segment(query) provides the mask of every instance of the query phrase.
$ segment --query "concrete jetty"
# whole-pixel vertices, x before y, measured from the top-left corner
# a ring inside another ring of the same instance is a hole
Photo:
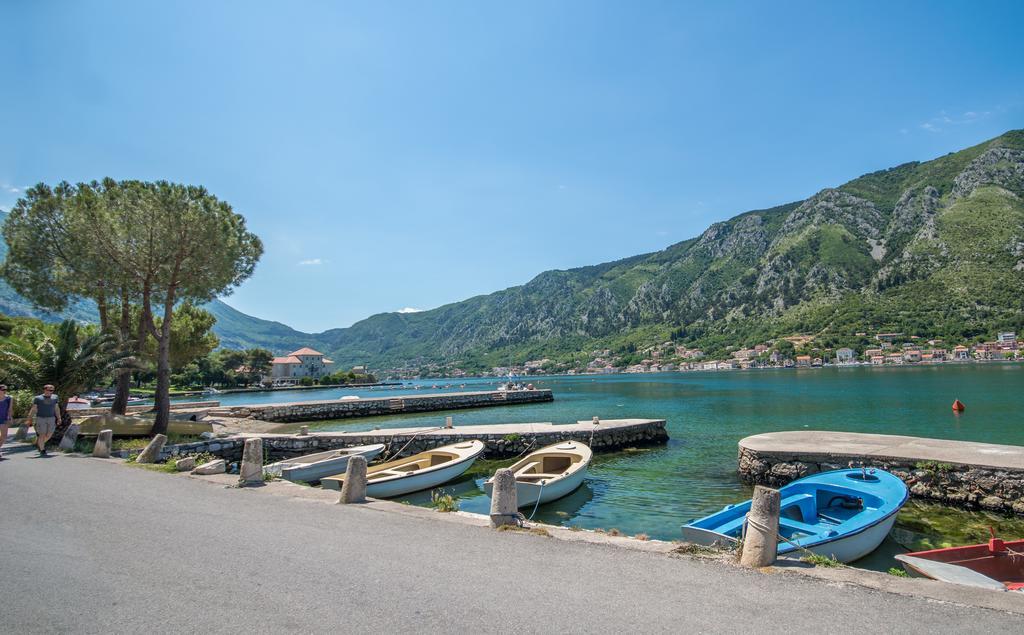
[[[291,434],[244,433],[233,436],[165,447],[163,457],[168,458],[181,455],[207,453],[232,461],[240,459],[245,439],[260,438],[270,460],[277,460],[325,450],[380,443],[388,444],[388,451],[405,456],[444,445],[477,439],[485,443],[485,456],[489,458],[508,458],[561,441],[574,440],[589,444],[597,452],[660,444],[668,441],[665,420],[623,419],[619,420],[602,420],[596,425],[590,420],[567,424],[539,423],[498,424],[457,426],[452,428],[434,427],[401,428],[358,432],[311,432],[305,435]]]
[[[341,419],[346,418],[499,406],[554,401],[551,389],[535,389],[515,391],[483,391],[331,400],[231,406],[211,411],[211,415],[238,417],[278,423]]]
[[[1024,515],[1024,447],[893,435],[816,431],[785,431],[748,436],[739,442],[739,474],[746,483],[779,486],[809,474],[848,467],[851,462],[890,471],[906,482],[912,496],[961,507]]]

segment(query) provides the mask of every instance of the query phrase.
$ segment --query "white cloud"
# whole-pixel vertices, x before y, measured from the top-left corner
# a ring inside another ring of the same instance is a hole
[[[406,307],[397,311],[398,313],[403,314],[416,313],[421,312],[424,310],[410,307]]]
[[[950,116],[947,112],[943,110],[938,115],[919,125],[918,127],[929,132],[942,132],[945,127],[971,124],[981,120],[991,115],[991,111],[966,111],[960,116]]]
[[[297,263],[300,266],[318,266],[326,263],[329,261],[319,258],[308,259],[302,260]]]

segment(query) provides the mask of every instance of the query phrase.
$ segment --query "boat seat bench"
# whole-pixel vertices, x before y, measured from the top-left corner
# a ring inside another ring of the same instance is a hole
[[[803,517],[813,516],[813,510],[804,509],[808,504],[812,504],[814,500],[813,494],[802,493],[788,496],[780,502],[780,510],[793,506],[797,506],[800,510]],[[729,536],[734,531],[741,532],[746,519],[746,513],[744,515],[719,527],[715,531]],[[807,533],[809,528],[814,526],[780,516],[780,527],[787,527]],[[820,528],[809,533],[815,534],[820,532]]]

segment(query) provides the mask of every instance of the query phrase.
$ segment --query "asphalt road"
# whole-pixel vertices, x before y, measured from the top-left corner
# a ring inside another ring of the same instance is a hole
[[[0,467],[0,531],[6,540],[0,554],[0,632],[463,632],[813,632],[850,633],[1023,632],[1022,617],[831,583],[795,575],[768,575],[714,563],[519,534],[493,532],[477,527],[236,489],[119,465],[117,461],[65,456],[35,459],[33,451],[6,452]]]

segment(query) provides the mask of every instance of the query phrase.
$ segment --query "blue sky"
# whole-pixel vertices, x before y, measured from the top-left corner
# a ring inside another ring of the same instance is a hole
[[[525,282],[543,270],[588,265],[663,248],[740,212],[796,200],[873,170],[937,156],[1024,126],[1024,2],[689,3],[677,2],[300,2],[4,2],[0,5],[0,207],[8,209],[27,184],[100,178],[165,179],[204,185],[242,213],[267,246],[256,274],[227,301],[242,311],[309,331],[344,326],[376,312],[432,307]]]

